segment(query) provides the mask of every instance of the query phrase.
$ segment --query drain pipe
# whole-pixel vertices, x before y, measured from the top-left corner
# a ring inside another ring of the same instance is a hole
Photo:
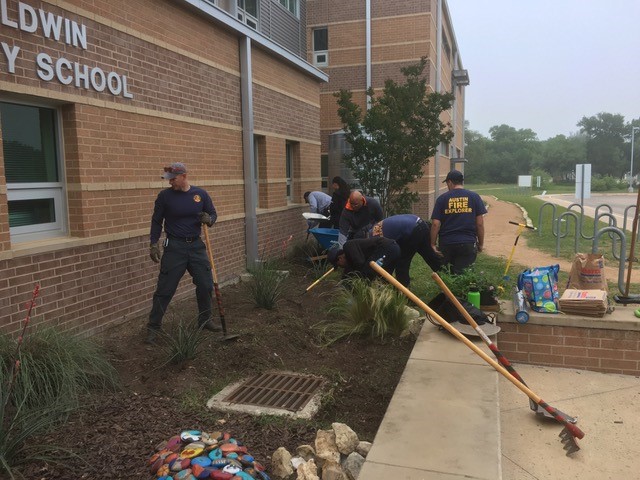
[[[435,91],[439,94],[441,91],[441,79],[442,57],[442,37],[443,33],[442,22],[443,14],[442,16],[443,0],[438,0],[437,5],[437,25],[436,48],[436,64],[435,87]],[[439,197],[440,184],[439,177],[440,149],[440,145],[438,145],[434,158],[434,199]]]
[[[258,235],[256,207],[257,203],[257,178],[254,159],[255,152],[254,143],[253,101],[252,78],[251,38],[245,36],[239,40],[241,79],[241,101],[242,115],[244,187],[245,219],[246,268],[253,268],[258,260]]]
[[[371,51],[371,0],[365,0],[365,14],[366,18],[365,25],[365,39],[366,61],[366,89],[368,90],[372,85]],[[367,110],[371,109],[371,97],[367,94]]]

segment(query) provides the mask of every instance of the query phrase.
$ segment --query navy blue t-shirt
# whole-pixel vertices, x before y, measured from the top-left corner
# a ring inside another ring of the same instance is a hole
[[[473,243],[477,241],[476,217],[487,213],[486,209],[482,200],[477,193],[464,189],[457,188],[449,191],[439,196],[435,203],[432,218],[441,222],[439,233],[439,246],[460,243]]]
[[[413,231],[419,219],[418,215],[408,214],[399,214],[386,218],[380,222],[382,225],[382,235],[386,238],[400,241],[409,237]],[[376,227],[374,227],[374,232],[376,232]]]
[[[156,199],[151,223],[150,238],[151,243],[157,243],[160,237],[164,223],[164,229],[167,235],[184,238],[201,236],[201,225],[198,215],[202,211],[209,213],[214,223],[218,217],[210,196],[206,191],[198,187],[191,186],[187,192],[179,191],[168,188],[160,192]]]

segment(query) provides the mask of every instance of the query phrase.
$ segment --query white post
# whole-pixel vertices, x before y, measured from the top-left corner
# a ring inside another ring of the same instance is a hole
[[[633,171],[634,149],[634,134],[637,129],[640,129],[640,127],[638,127],[632,126],[631,147],[631,164],[630,169],[629,186],[628,190],[631,194],[633,191]]]

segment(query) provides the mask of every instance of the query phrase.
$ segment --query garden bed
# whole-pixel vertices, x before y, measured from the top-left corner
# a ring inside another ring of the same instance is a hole
[[[245,444],[257,460],[269,465],[271,455],[280,445],[293,451],[299,444],[312,443],[318,428],[329,428],[332,422],[345,422],[364,440],[372,441],[403,371],[415,340],[412,335],[399,339],[374,340],[354,337],[322,348],[313,326],[332,317],[327,312],[328,303],[337,291],[335,277],[325,280],[307,294],[301,295],[314,278],[304,276],[310,272],[307,267],[294,266],[286,280],[285,293],[274,310],[258,309],[253,302],[244,283],[222,288],[222,295],[229,332],[241,335],[236,341],[222,342],[222,333],[207,333],[196,358],[180,365],[166,364],[166,354],[161,348],[143,345],[145,317],[134,319],[101,335],[97,340],[102,344],[121,377],[121,391],[85,399],[85,408],[75,412],[66,424],[39,441],[72,449],[81,456],[67,460],[60,465],[49,463],[30,464],[19,471],[27,478],[52,479],[153,478],[146,463],[157,444],[186,429],[219,430],[228,431]],[[319,411],[314,419],[308,421],[206,410],[205,404],[208,398],[232,382],[268,370],[282,370],[321,375],[329,381]],[[165,322],[167,331],[181,319],[191,320],[196,317],[195,298],[191,296],[173,304]]]

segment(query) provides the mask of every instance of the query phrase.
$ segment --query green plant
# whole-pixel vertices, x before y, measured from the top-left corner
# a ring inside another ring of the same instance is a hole
[[[180,318],[177,325],[167,333],[163,333],[161,337],[163,341],[162,348],[167,359],[166,363],[181,364],[195,358],[197,354],[200,344],[204,341],[204,335],[202,335],[202,328],[198,325],[197,321],[186,321]]]
[[[464,270],[462,274],[455,275],[445,266],[438,274],[447,286],[456,297],[466,299],[468,293],[472,287],[477,288],[479,292],[489,292],[493,295],[495,295],[502,280],[500,276],[496,275],[495,272],[486,272],[475,265]]]
[[[258,265],[248,270],[252,274],[252,278],[249,284],[249,290],[257,306],[270,310],[276,307],[278,301],[284,292],[284,286],[285,276],[282,271],[277,268],[278,263],[271,261],[263,261]]]
[[[322,322],[314,327],[318,332],[322,343],[326,346],[351,335],[364,335],[374,338],[384,339],[385,336],[398,336],[407,328],[409,320],[406,309],[407,305],[406,298],[391,286],[377,281],[372,283],[363,279],[352,279],[345,283],[346,288],[341,291],[329,309],[329,313],[336,314],[337,320]]]

